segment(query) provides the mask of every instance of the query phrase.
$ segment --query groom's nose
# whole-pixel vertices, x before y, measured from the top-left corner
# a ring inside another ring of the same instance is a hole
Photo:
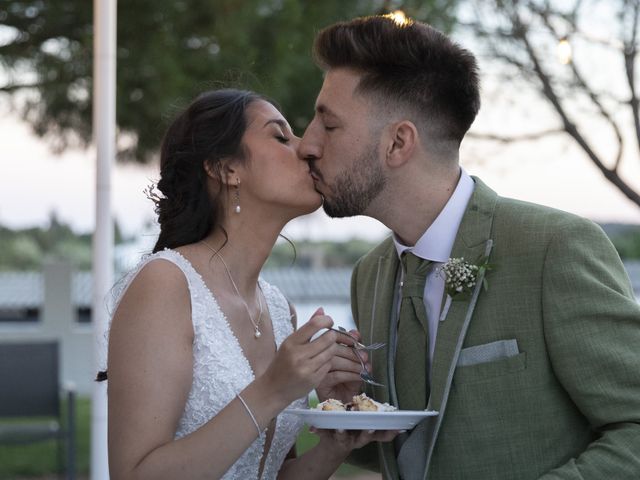
[[[318,128],[318,122],[314,119],[308,126],[298,146],[297,150],[299,158],[307,161],[312,160],[316,160],[322,157],[322,142],[321,129]]]

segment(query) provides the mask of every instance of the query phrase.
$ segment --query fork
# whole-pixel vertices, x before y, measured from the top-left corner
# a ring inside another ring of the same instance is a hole
[[[375,350],[386,345],[383,343],[379,342],[366,346],[357,341],[347,330],[340,326],[336,329],[330,327],[329,329],[345,335],[351,338],[355,345],[350,347],[356,355],[361,365],[361,369],[360,376],[363,381],[372,385],[384,387],[384,384],[376,382],[369,372],[360,354],[359,350]]]
[[[359,350],[367,350],[371,351],[376,350],[385,346],[386,344],[382,342],[376,342],[369,345],[365,345],[360,342],[351,334],[347,330],[340,326],[336,329],[331,327],[327,329],[346,335],[354,342],[353,348]]]
[[[350,347],[359,359],[361,365],[361,369],[360,376],[363,381],[369,384],[376,386],[384,387],[386,385],[376,382],[367,369],[363,360],[357,348],[353,347]]]

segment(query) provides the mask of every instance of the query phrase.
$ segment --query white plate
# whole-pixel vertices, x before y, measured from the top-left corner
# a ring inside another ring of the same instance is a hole
[[[317,428],[328,429],[363,430],[407,430],[411,429],[424,418],[438,415],[438,411],[424,411],[402,410],[390,412],[336,411],[325,411],[313,409],[288,409],[283,412],[298,415],[306,423]]]

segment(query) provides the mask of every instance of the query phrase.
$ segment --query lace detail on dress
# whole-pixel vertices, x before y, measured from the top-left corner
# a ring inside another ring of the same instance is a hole
[[[193,380],[186,404],[175,435],[176,439],[192,433],[212,418],[235,398],[236,394],[254,380],[255,376],[249,363],[215,298],[198,273],[186,259],[175,250],[166,249],[144,259],[124,280],[117,294],[117,303],[137,273],[148,263],[156,259],[164,259],[177,265],[185,275],[190,293],[194,334],[193,353]],[[279,414],[276,421],[276,427],[261,478],[267,480],[274,480],[288,452],[294,444],[302,423],[295,415]],[[260,279],[260,283],[265,297],[272,322],[275,342],[278,349],[284,339],[293,332],[288,303],[278,288]],[[258,479],[259,468],[267,435],[263,432],[223,476],[224,480],[239,479]],[[291,407],[304,408],[308,400],[304,398],[291,403]]]

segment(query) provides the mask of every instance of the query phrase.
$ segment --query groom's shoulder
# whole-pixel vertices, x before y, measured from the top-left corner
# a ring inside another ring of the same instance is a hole
[[[569,212],[538,204],[505,197],[498,197],[492,228],[494,234],[510,237],[511,241],[523,242],[527,244],[546,244],[554,239],[569,239],[574,242],[583,239],[601,239],[607,237],[600,226],[591,220]]]
[[[389,236],[376,245],[359,259],[356,267],[365,268],[378,264],[380,258],[388,258],[394,254],[395,250],[392,237]]]
[[[478,212],[486,219],[490,218],[492,235],[495,243],[499,242],[503,245],[518,243],[529,246],[537,244],[543,247],[554,239],[572,238],[574,240],[581,238],[599,238],[606,237],[600,226],[588,219],[562,210],[539,204],[507,197],[500,196],[478,178],[473,176],[476,186],[473,197],[467,208],[466,214],[475,219]]]
[[[539,204],[506,197],[498,197],[495,214],[496,220],[502,220],[505,224],[522,223],[550,228],[586,225],[596,225],[592,221],[575,214],[554,208]]]
[[[474,194],[475,201],[470,202],[470,207],[478,209],[478,204],[484,207],[487,205],[494,206],[495,210],[491,213],[495,220],[501,221],[507,224],[516,224],[521,223],[543,225],[562,225],[573,224],[577,225],[584,224],[593,224],[590,220],[568,212],[540,204],[503,196],[499,195],[484,183],[477,177],[473,177],[476,184],[476,191]]]

